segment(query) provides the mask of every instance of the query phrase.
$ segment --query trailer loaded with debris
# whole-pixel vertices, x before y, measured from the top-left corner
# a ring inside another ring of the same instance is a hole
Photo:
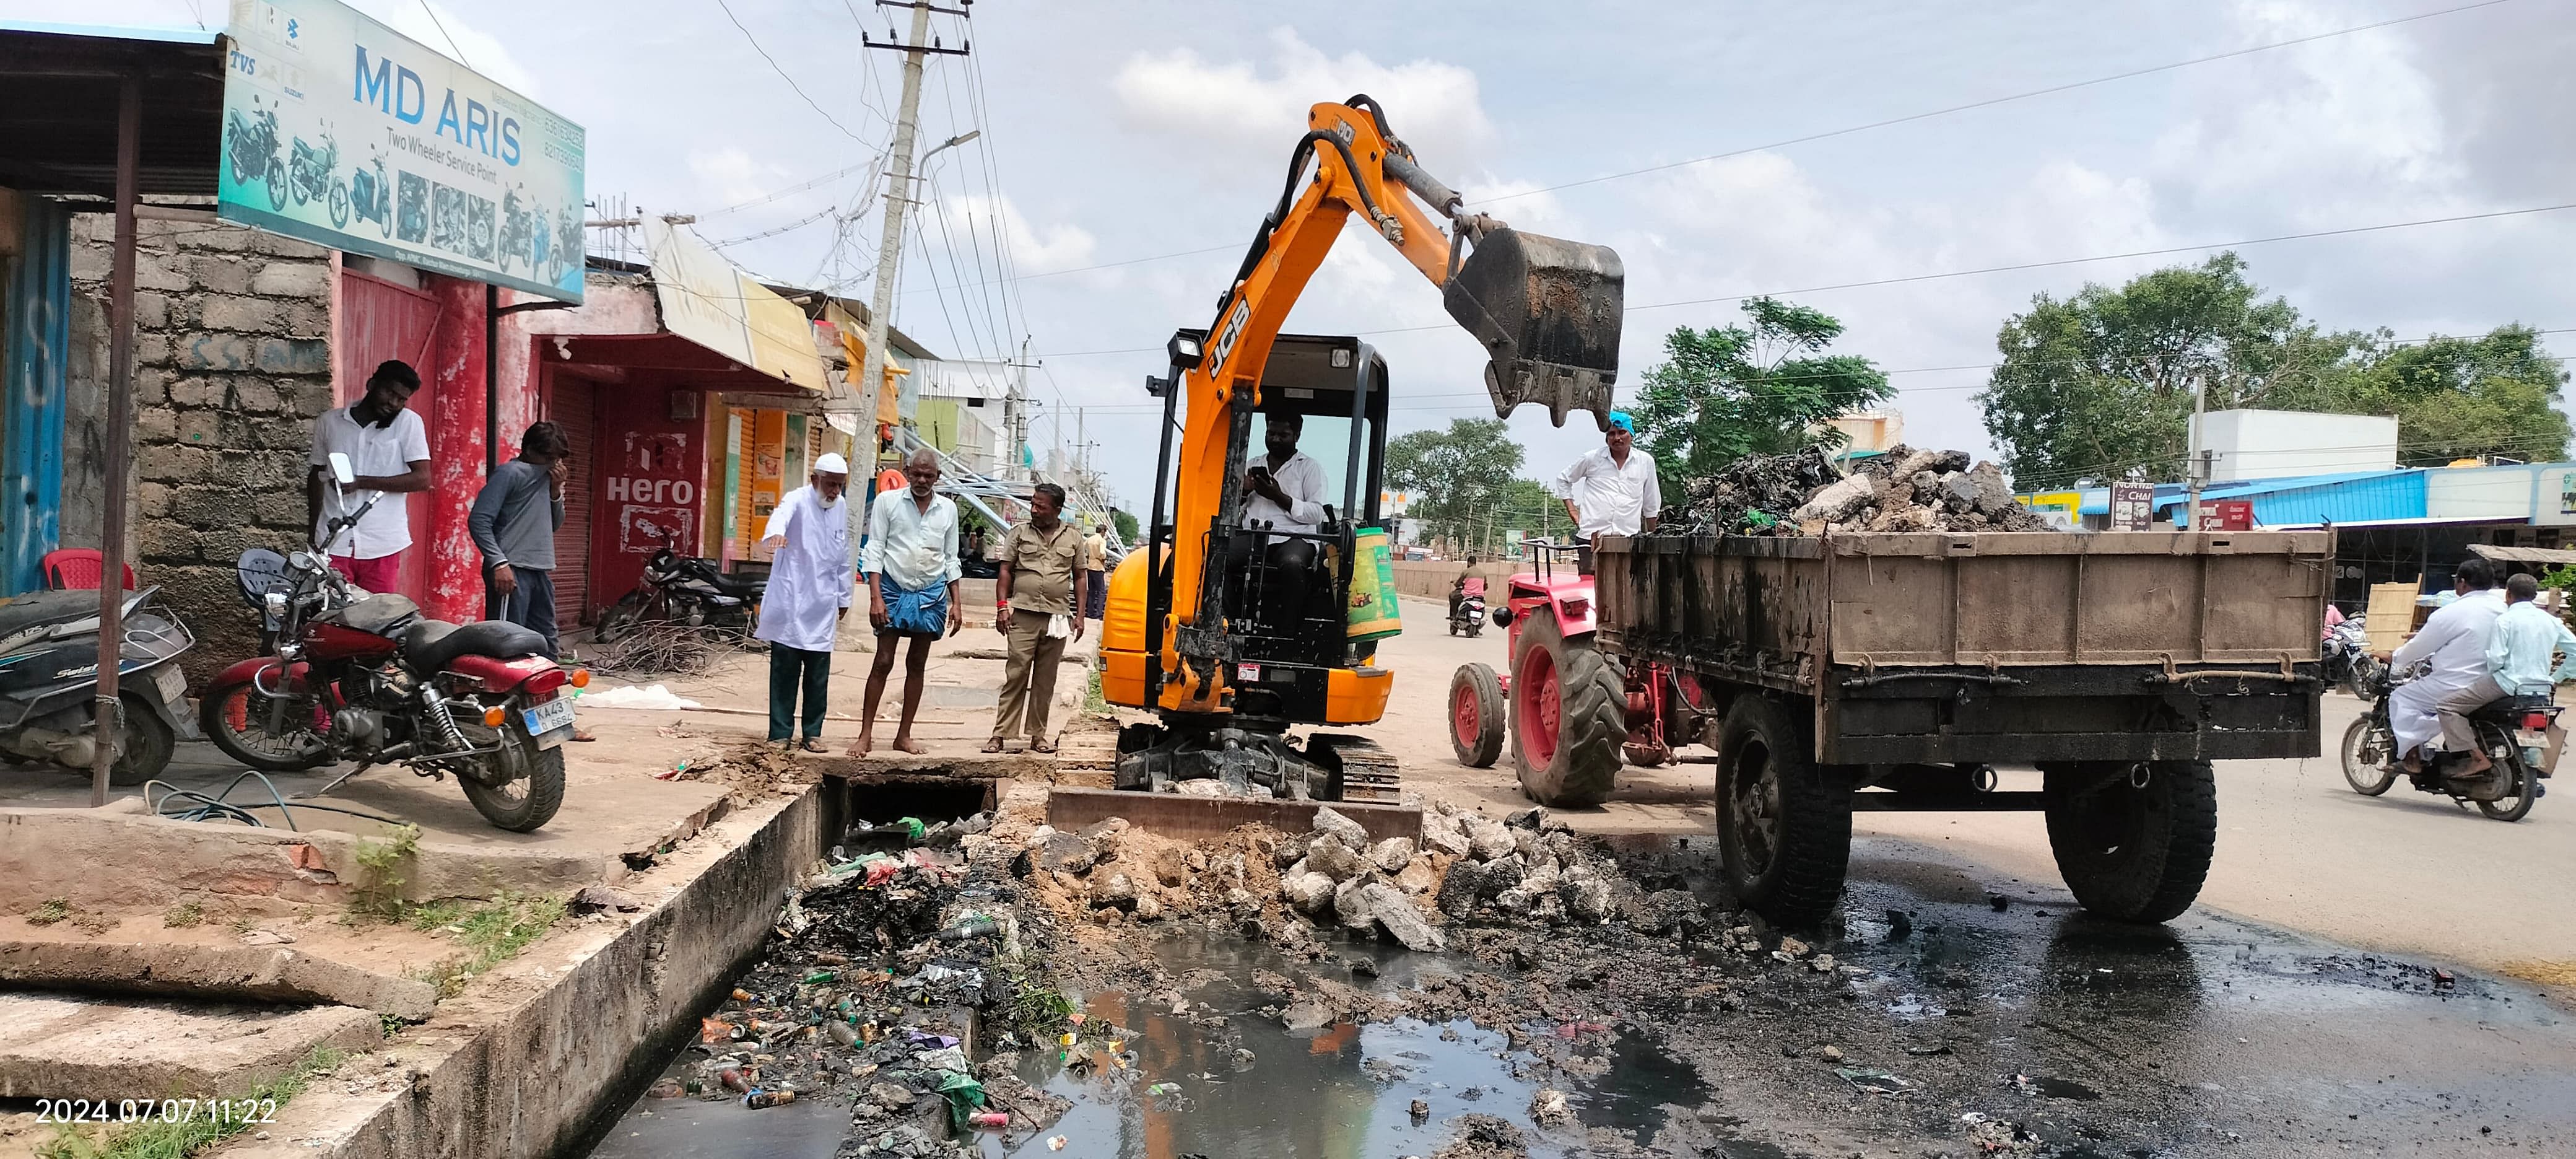
[[[1489,765],[1509,746],[1524,792],[1545,806],[1589,806],[1609,795],[1621,765],[1713,760],[1723,864],[1737,895],[1776,922],[1809,923],[1829,913],[1842,893],[1853,811],[2041,811],[2064,879],[2086,908],[2119,919],[2157,923],[2181,913],[2199,892],[2216,834],[2212,760],[2317,756],[2319,749],[2318,631],[2332,555],[2330,532],[2053,532],[2015,501],[1999,470],[1959,452],[1897,448],[1843,472],[1820,450],[1746,459],[1686,487],[1653,534],[1596,540],[1597,577],[1542,549],[1533,570],[1514,577],[1502,620],[1512,628],[1509,674],[1466,665],[1453,683],[1452,716],[1461,761]],[[2042,789],[1998,792],[1997,766],[2037,766]]]

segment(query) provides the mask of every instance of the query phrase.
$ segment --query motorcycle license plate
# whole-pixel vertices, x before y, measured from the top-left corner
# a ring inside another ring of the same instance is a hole
[[[560,697],[538,704],[522,712],[523,721],[529,734],[542,740],[546,735],[559,729],[569,729],[574,723],[574,709],[570,699]]]
[[[153,674],[157,690],[164,704],[182,705],[185,699],[186,679],[183,672],[175,665],[166,665]]]

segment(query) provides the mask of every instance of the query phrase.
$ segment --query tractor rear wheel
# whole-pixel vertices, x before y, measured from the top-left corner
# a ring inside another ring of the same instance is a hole
[[[1625,684],[1617,669],[1587,640],[1567,641],[1552,610],[1533,610],[1516,641],[1510,715],[1516,769],[1524,794],[1541,805],[1560,808],[1596,806],[1610,795],[1622,762],[1621,748],[1627,737]]]

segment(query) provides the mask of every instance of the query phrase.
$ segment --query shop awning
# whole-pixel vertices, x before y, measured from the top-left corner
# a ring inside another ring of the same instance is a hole
[[[719,358],[722,366],[772,380],[770,387],[723,384],[726,390],[791,389],[821,393],[827,389],[825,365],[815,344],[810,323],[802,309],[759,283],[686,229],[646,214],[640,220],[664,331]]]
[[[2500,562],[2542,565],[2576,565],[2576,550],[2505,546],[2473,543],[2467,546],[2471,552],[2481,557]]]
[[[216,32],[193,29],[127,28],[0,20],[0,185],[34,194],[113,196],[115,181],[120,76],[140,79],[143,100],[137,176],[139,193],[150,196],[215,194],[222,124],[223,57]]]

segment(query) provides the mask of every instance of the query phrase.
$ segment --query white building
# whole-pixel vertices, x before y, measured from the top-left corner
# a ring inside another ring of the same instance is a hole
[[[2211,412],[2199,418],[2193,444],[2208,454],[2211,483],[2394,470],[2397,464],[2398,419],[2388,416],[2241,409]]]

